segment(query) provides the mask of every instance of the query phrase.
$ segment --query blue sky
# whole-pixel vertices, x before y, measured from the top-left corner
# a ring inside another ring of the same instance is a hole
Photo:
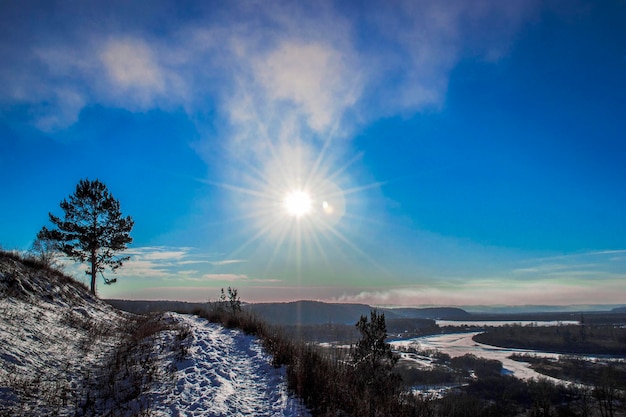
[[[222,287],[236,286],[245,302],[311,299],[390,305],[433,305],[622,304],[626,302],[626,34],[626,4],[622,1],[442,1],[351,2],[153,1],[147,10],[143,2],[0,2],[0,244],[6,249],[27,250],[50,212],[60,215],[59,201],[71,194],[80,178],[101,179],[135,222],[129,262],[117,273],[118,284],[98,287],[103,298],[214,300]],[[310,212],[295,217],[284,205],[292,191],[303,191],[311,203]],[[81,266],[66,266],[81,279]]]

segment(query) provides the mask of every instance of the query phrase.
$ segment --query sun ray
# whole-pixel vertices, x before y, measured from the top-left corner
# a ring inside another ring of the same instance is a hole
[[[267,224],[255,234],[247,240],[241,245],[229,254],[229,257],[235,257],[242,252],[246,248],[259,239],[275,226],[275,225],[280,223],[280,219],[275,219],[274,221]]]
[[[267,197],[267,193],[261,190],[257,190],[249,188],[221,182],[217,182],[209,180],[203,180],[204,183],[240,193],[246,194],[257,197],[263,198]]]
[[[353,194],[372,189],[378,188],[386,184],[386,182],[374,182],[367,185],[356,187],[351,188],[344,191],[344,194],[347,195]]]
[[[317,158],[305,182],[308,185],[316,175],[323,161],[327,151],[332,141],[332,136],[330,133],[325,141],[323,146],[319,153]]]
[[[321,242],[320,241],[320,235],[325,232],[319,233],[321,234],[313,233],[311,234],[310,238],[314,244],[317,251],[319,253],[323,260],[325,264],[328,268],[331,268],[332,266],[324,248],[323,247]]]
[[[279,164],[281,162],[273,142],[272,141],[268,132],[267,127],[264,122],[262,124],[262,119],[259,114],[257,108],[254,104],[250,94],[247,93],[247,88],[244,88],[244,83],[239,77],[236,82],[239,84],[239,91],[244,92],[246,100],[244,101],[247,103],[251,103],[245,108],[253,115],[252,120],[256,123],[257,129],[261,134],[260,136],[269,149],[274,163],[277,163],[279,168],[283,167]],[[283,175],[288,173],[282,172]]]
[[[388,271],[376,262],[368,255],[365,252],[355,245],[338,231],[334,228],[330,228],[329,231],[344,243],[357,253],[363,257],[368,261],[375,267],[380,271],[386,275],[389,275]]]
[[[361,152],[360,152],[330,174],[327,179],[330,181],[334,181],[334,179],[338,177],[357,161],[361,159],[365,153]]]
[[[332,129],[319,148],[315,149],[317,142],[303,139],[297,135],[291,140],[270,138],[268,127],[258,120],[257,132],[261,143],[254,158],[248,158],[244,149],[233,183],[205,181],[232,194],[234,198],[233,216],[252,228],[248,239],[232,251],[231,256],[245,256],[261,263],[258,271],[264,275],[273,275],[285,280],[293,279],[294,289],[311,283],[311,272],[317,270],[318,266],[332,275],[341,270],[345,262],[357,262],[361,265],[373,265],[377,271],[385,271],[375,260],[361,249],[357,240],[349,238],[354,216],[361,212],[360,205],[365,201],[355,195],[381,186],[383,182],[375,182],[364,185],[354,185],[348,171],[364,156],[362,152],[343,160],[332,152],[337,133]],[[245,109],[245,114],[255,119],[259,117],[259,109]]]
[[[310,180],[316,176],[320,167],[321,167],[327,152],[330,147],[331,143],[333,142],[340,125],[341,121],[341,117],[335,117],[334,121],[324,141],[324,144],[318,155],[315,163],[310,171],[307,179],[306,184],[309,184]],[[355,93],[358,87],[360,77],[355,77],[353,80],[352,86],[350,90],[352,95]]]
[[[286,240],[289,232],[289,227],[282,227],[276,245],[274,245],[274,250],[269,258],[264,270],[265,274],[268,274],[270,269],[272,266],[275,260],[278,255],[279,251],[283,244]]]

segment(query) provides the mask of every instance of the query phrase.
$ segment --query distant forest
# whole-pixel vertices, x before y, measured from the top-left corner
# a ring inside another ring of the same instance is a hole
[[[543,327],[539,326],[522,326],[516,325],[490,328],[483,333],[476,335],[473,339],[477,342],[501,347],[527,349],[570,354],[597,354],[619,356],[626,356],[626,328],[612,325],[593,325],[584,324],[580,325],[570,325]]]

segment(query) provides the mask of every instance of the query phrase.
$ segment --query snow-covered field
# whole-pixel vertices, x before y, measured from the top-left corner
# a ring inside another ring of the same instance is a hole
[[[14,259],[0,255],[0,403],[0,415],[41,416],[47,415],[160,416],[309,416],[307,410],[288,392],[284,370],[273,366],[256,338],[212,324],[201,318],[170,313],[143,324],[142,329],[131,325],[137,321],[91,295],[85,290],[52,272],[28,267]]]
[[[558,355],[545,352],[516,349],[503,348],[477,343],[471,339],[480,332],[470,332],[468,333],[456,333],[422,337],[408,340],[391,342],[392,346],[410,345],[414,343],[418,343],[421,350],[437,350],[453,357],[462,356],[466,354],[472,354],[479,357],[497,360],[502,362],[504,371],[521,379],[542,378],[546,378],[555,382],[562,382],[556,379],[545,376],[531,369],[528,363],[515,361],[509,358],[513,353],[524,353],[537,354],[541,356],[558,358]],[[430,360],[424,361],[418,357],[413,357],[417,363],[423,363],[428,366]],[[409,359],[413,358],[405,355]]]

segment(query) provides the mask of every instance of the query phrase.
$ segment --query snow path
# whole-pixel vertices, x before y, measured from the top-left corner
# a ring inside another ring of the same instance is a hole
[[[175,318],[190,326],[192,334],[188,353],[183,361],[177,363],[177,371],[174,377],[174,389],[165,395],[152,409],[157,415],[178,416],[310,416],[298,400],[288,393],[284,370],[273,368],[268,357],[256,337],[248,336],[237,330],[230,330],[201,318],[194,316],[171,314]]]

